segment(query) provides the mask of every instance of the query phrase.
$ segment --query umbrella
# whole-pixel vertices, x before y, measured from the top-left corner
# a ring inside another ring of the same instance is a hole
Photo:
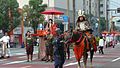
[[[46,11],[40,13],[43,14],[52,15],[52,16],[53,22],[54,20],[54,16],[53,15],[60,15],[65,14],[61,11],[57,10],[53,8],[53,9],[46,10]],[[56,26],[53,26],[53,29],[51,30],[53,35],[54,34],[56,33],[54,32],[56,28]],[[54,25],[55,25],[55,24],[54,23]]]
[[[40,13],[42,14],[55,15],[60,15],[65,14],[63,12],[55,9],[49,9],[51,10],[47,10],[43,12]]]
[[[60,15],[65,14],[61,11],[57,10],[53,8],[54,9],[50,9],[42,12],[40,13],[43,14],[52,15],[52,18],[54,21],[53,17],[54,19],[53,15]]]
[[[103,31],[102,34],[109,34],[109,32],[107,31]]]

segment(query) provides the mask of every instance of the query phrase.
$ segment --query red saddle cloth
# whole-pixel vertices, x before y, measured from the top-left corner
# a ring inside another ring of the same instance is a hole
[[[74,49],[74,53],[77,61],[81,61],[79,60],[81,59],[83,54],[85,50],[89,51],[90,50],[90,46],[89,43],[91,43],[94,50],[94,51],[98,51],[97,50],[96,42],[94,38],[90,39],[92,41],[88,42],[88,38],[86,36],[82,36],[85,38],[81,38],[76,41],[80,43],[78,44],[75,44]],[[90,36],[90,34],[88,33],[85,34],[88,36]],[[79,41],[80,39],[80,42]]]
[[[84,52],[85,44],[84,42],[85,38],[80,42],[80,44],[79,45],[75,45],[74,48],[74,52],[76,59],[76,60],[80,61],[80,59],[81,59]]]

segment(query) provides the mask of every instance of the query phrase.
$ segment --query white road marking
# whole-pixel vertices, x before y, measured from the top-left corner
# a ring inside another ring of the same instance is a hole
[[[20,63],[27,62],[27,60],[23,60],[21,61],[17,61],[9,62],[2,65],[4,65],[15,64]],[[33,60],[37,59],[38,58],[33,58]]]
[[[120,57],[117,58],[111,61],[114,62],[120,60]]]
[[[22,55],[26,55],[26,51],[25,53],[11,53],[11,56]],[[34,51],[33,54],[37,54],[38,52],[39,51]]]
[[[66,64],[65,63],[64,67],[70,66],[78,64],[78,62],[74,62]],[[102,56],[98,55],[100,56],[93,56],[96,57],[104,57],[106,56]],[[74,58],[76,56],[72,56],[69,58]],[[83,61],[84,60],[80,61],[82,64]],[[87,57],[90,58],[90,56]]]
[[[7,60],[8,59],[4,59],[0,60],[0,62],[3,61]]]
[[[70,66],[78,64],[78,62],[74,62],[72,63],[70,63],[63,66],[65,67]],[[79,61],[82,63],[84,61]]]
[[[98,55],[96,55],[92,57],[106,57],[102,55],[100,55],[96,56]],[[72,56],[69,58],[74,58],[76,56]],[[87,57],[90,58],[90,56]]]
[[[15,64],[19,63],[26,62],[26,60],[21,60],[23,61],[16,61],[3,64],[4,65]]]

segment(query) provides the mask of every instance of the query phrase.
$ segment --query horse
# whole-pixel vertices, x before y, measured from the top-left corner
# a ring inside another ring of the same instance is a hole
[[[97,51],[96,41],[94,36],[92,34],[91,35],[89,31],[84,32],[74,31],[72,36],[70,40],[69,38],[68,44],[69,42],[74,43],[75,43],[74,46],[73,50],[74,50],[75,57],[78,63],[78,68],[80,68],[81,67],[80,62],[80,61],[83,55],[84,68],[86,68],[88,55],[88,52],[90,52],[90,56],[91,68],[92,66],[92,61],[94,53],[95,52]]]

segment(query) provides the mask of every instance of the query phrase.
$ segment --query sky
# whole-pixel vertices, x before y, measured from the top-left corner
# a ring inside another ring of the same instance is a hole
[[[110,0],[110,8],[112,9],[113,8],[114,9],[120,7],[120,0]],[[27,5],[29,0],[16,0],[19,2],[19,6],[21,9],[23,5],[24,6],[26,3]]]
[[[120,7],[120,0],[110,0],[110,8],[115,8],[113,9]]]
[[[25,5],[28,5],[28,1],[30,0],[17,0],[19,4],[19,8],[21,8]]]

